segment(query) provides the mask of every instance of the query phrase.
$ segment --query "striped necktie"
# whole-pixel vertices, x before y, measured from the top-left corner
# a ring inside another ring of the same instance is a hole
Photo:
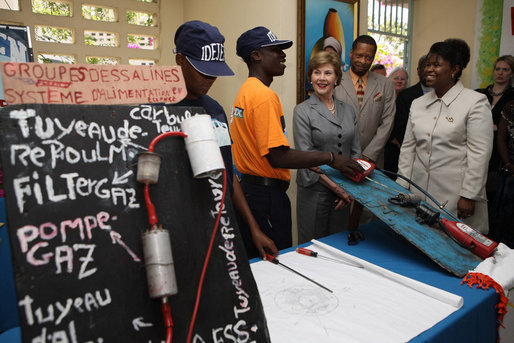
[[[364,90],[362,84],[362,78],[359,78],[358,81],[358,86],[356,94],[357,96],[358,102],[360,107],[362,107],[363,100],[364,94]]]

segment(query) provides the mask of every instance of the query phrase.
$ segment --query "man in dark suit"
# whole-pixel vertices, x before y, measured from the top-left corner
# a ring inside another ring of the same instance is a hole
[[[384,154],[385,158],[384,169],[394,172],[397,172],[398,168],[398,162],[401,144],[402,144],[411,106],[413,100],[421,96],[431,90],[431,88],[426,86],[425,79],[424,67],[427,55],[423,55],[418,62],[417,73],[419,78],[419,82],[413,86],[400,91],[396,100],[396,111],[393,128],[388,142],[386,145]]]

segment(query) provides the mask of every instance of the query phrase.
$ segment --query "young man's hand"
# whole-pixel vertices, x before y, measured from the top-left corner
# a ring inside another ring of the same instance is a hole
[[[267,253],[275,257],[278,256],[278,250],[274,242],[260,230],[252,230],[252,239],[261,257],[265,259]]]
[[[354,175],[357,173],[362,173],[365,171],[364,170],[360,164],[354,160],[347,156],[341,155],[336,155],[334,156],[334,160],[331,164],[331,168],[332,167],[344,173],[351,174],[349,175]]]

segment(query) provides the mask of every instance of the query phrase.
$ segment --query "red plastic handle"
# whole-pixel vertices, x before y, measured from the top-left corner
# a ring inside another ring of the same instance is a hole
[[[273,256],[269,254],[266,254],[266,260],[275,264],[278,264],[279,263],[278,259],[277,259]]]
[[[318,253],[313,251],[309,249],[298,247],[300,248],[296,248],[296,252],[302,254],[309,256],[316,257],[317,257]]]

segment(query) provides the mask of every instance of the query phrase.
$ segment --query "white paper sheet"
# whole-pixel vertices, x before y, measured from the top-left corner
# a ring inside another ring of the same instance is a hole
[[[280,266],[264,261],[251,264],[251,268],[255,278],[263,304],[272,343],[299,342],[321,342],[325,343],[356,342],[406,342],[434,325],[459,308],[455,307],[377,273],[369,268],[368,262],[352,257],[363,264],[365,268],[358,268],[290,252],[279,256],[279,261],[332,290],[331,293]],[[325,251],[317,245],[310,248],[328,257],[331,252]]]

